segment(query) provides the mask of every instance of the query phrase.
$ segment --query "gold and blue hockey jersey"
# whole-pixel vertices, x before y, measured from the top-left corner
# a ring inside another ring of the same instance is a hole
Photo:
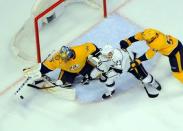
[[[151,59],[157,52],[165,56],[168,56],[169,58],[170,63],[172,72],[173,72],[173,75],[183,83],[183,46],[181,42],[177,39],[174,37],[170,35],[167,35],[155,29],[154,29],[148,28],[150,29],[146,29],[142,32],[139,32],[132,36],[127,39],[123,40],[120,42],[121,48],[130,46],[133,42],[140,41],[145,41],[149,48],[145,53],[143,56],[142,56],[138,58],[142,61],[149,59]]]
[[[74,46],[70,48],[75,52],[75,57],[71,58],[69,61],[65,61],[61,59],[60,52],[56,52],[50,59],[45,60],[42,64],[50,70],[61,69],[62,71],[66,71],[72,73],[78,73],[82,70],[86,63],[87,59],[87,57],[91,54],[96,51],[96,46],[92,43],[88,42],[78,46]]]

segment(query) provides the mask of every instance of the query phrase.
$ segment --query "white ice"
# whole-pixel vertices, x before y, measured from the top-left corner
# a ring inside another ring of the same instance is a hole
[[[134,130],[147,131],[161,130],[172,131],[182,131],[183,127],[182,123],[183,119],[182,111],[183,107],[182,103],[183,99],[183,86],[174,78],[171,75],[168,59],[163,56],[159,58],[156,64],[150,72],[159,80],[163,88],[159,97],[155,99],[151,99],[147,97],[143,89],[144,88],[136,87],[125,81],[123,84],[117,83],[119,87],[126,85],[125,88],[120,88],[115,96],[111,100],[88,103],[84,103],[77,101],[72,102],[60,99],[52,95],[42,92],[35,91],[30,89],[30,97],[28,101],[22,101],[15,99],[13,94],[16,89],[12,88],[6,92],[2,93],[6,89],[11,87],[14,82],[22,77],[22,68],[29,65],[25,63],[20,63],[12,54],[9,48],[11,39],[16,32],[22,25],[29,16],[31,7],[35,1],[29,0],[21,0],[17,1],[7,0],[6,1],[0,0],[0,8],[1,18],[0,31],[0,45],[1,49],[0,56],[0,63],[1,67],[0,71],[1,77],[0,89],[1,93],[0,106],[0,131],[10,131],[17,130],[21,131],[30,130],[54,130],[69,131],[78,130],[82,131],[105,130],[123,130],[130,131]],[[135,29],[139,30],[145,27],[153,27],[169,34],[171,34],[183,41],[183,18],[182,20],[183,14],[183,2],[180,0],[172,0],[168,1],[164,0],[155,0],[151,1],[143,0],[134,0],[126,2],[126,4],[122,4],[125,0],[112,0],[111,4],[118,2],[117,9],[111,13],[109,19],[102,21],[87,32],[85,29],[91,27],[92,24],[96,24],[96,21],[92,19],[75,30],[73,29],[64,31],[66,34],[61,40],[68,42],[72,41],[73,44],[84,41],[89,40],[90,36],[94,37],[94,40],[99,41],[99,38],[102,37],[101,45],[105,44],[105,39],[102,34],[92,35],[92,33],[101,32],[100,27],[105,26],[103,23],[113,20],[115,24],[119,24],[119,31],[122,27],[121,25],[122,18],[126,18],[126,20],[135,25]],[[113,42],[116,44],[120,37],[117,33],[110,36],[106,42]],[[80,95],[79,99],[87,98],[86,101],[93,98],[94,91],[92,89],[87,96],[87,94]],[[92,88],[84,89],[80,86],[79,93]],[[100,94],[102,87],[101,90],[96,90],[96,94]],[[117,27],[112,25],[108,28],[115,28]],[[82,10],[76,10],[82,14]],[[87,33],[82,34],[83,30]],[[74,27],[78,26],[77,22]],[[126,30],[124,26],[123,31]],[[128,26],[129,29],[132,26]]]

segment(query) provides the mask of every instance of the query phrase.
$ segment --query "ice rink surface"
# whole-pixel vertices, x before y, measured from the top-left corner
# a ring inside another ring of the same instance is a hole
[[[100,95],[104,90],[103,85],[99,83],[92,83],[86,88],[81,86],[77,88],[78,100],[76,101],[67,101],[47,93],[36,91],[31,89],[27,100],[23,101],[17,100],[13,94],[16,88],[12,85],[22,77],[22,68],[29,65],[26,63],[22,63],[15,58],[9,48],[11,39],[27,18],[29,17],[30,11],[34,1],[30,0],[25,1],[19,0],[18,2],[9,0],[4,1],[0,0],[0,12],[3,17],[0,23],[0,45],[1,49],[0,56],[1,73],[0,94],[0,131],[10,131],[17,130],[21,131],[30,130],[42,130],[47,131],[52,130],[71,131],[75,130],[86,131],[101,130],[99,131],[123,130],[130,131],[134,130],[145,131],[160,131],[164,130],[169,131],[182,131],[183,127],[182,123],[183,119],[183,115],[182,113],[183,107],[182,103],[183,99],[183,85],[176,80],[171,75],[168,59],[162,56],[158,59],[155,59],[156,63],[152,65],[152,68],[148,67],[150,71],[161,84],[163,89],[162,90],[159,97],[155,99],[151,99],[147,97],[143,88],[139,87],[137,82],[129,76],[130,81],[129,83],[127,78],[122,81],[117,81],[117,93],[113,98],[106,101],[98,101]],[[171,34],[183,41],[183,13],[182,0],[172,0],[168,1],[164,0],[159,1],[157,0],[152,1],[142,0],[132,0],[123,5],[119,5],[117,9],[111,13],[109,17],[105,20],[101,19],[98,23],[91,19],[82,26],[76,23],[75,27],[79,26],[81,28],[76,28],[63,31],[67,35],[62,35],[59,41],[69,42],[72,44],[76,44],[88,41],[92,41],[98,43],[98,46],[102,46],[107,43],[117,45],[118,41],[146,27],[154,27],[166,33]],[[135,47],[131,47],[132,50],[140,47],[139,53],[143,52],[146,48],[144,43],[140,43]],[[116,2],[123,3],[124,0],[110,0],[114,3]],[[71,7],[72,8],[78,9],[79,5]],[[100,90],[95,86],[100,85]],[[82,14],[82,10],[76,10]],[[87,31],[83,29],[90,27]],[[95,15],[91,18],[98,18]],[[95,25],[91,28],[92,23]],[[8,6],[11,10],[7,10]],[[80,33],[84,31],[86,33]]]

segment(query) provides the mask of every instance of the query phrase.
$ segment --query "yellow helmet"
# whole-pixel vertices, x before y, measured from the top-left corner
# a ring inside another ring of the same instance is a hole
[[[149,43],[150,43],[155,39],[158,37],[158,31],[157,31],[153,29],[145,29],[143,33],[142,34],[143,39],[147,41]]]

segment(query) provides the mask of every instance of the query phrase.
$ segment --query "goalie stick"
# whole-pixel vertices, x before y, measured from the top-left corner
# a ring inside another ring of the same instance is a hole
[[[37,89],[41,90],[46,89],[55,88],[56,86],[43,87],[41,87],[31,84],[27,84],[27,86]]]
[[[45,78],[44,76],[43,79],[37,82],[35,83],[37,84],[27,84],[27,86],[38,90],[43,90],[47,91],[52,94],[57,96],[58,97],[59,97],[66,100],[74,100],[76,99],[76,95],[75,88],[71,88],[71,85],[70,84],[66,85],[57,85],[51,81],[50,82],[50,78],[48,77]],[[47,86],[40,86],[41,84],[45,84]]]
[[[27,77],[27,78],[16,91],[14,94],[17,95],[20,91],[28,82],[31,78],[32,77]],[[21,99],[25,99],[24,98],[21,94],[20,97]]]
[[[159,92],[158,94],[151,94],[148,90],[143,82],[141,80],[141,83],[143,86],[148,97],[151,98],[155,98],[159,96]],[[122,50],[128,53],[131,63],[133,61],[128,51],[129,50],[123,49]],[[157,88],[156,90],[158,90]]]
[[[46,89],[48,89],[58,87],[62,88],[71,89],[70,86],[71,85],[65,85],[63,86],[59,85],[55,85],[55,84],[51,86],[44,87],[40,87],[32,84],[27,84],[27,86],[37,89],[41,90]],[[52,84],[53,84],[53,83],[52,82]]]

